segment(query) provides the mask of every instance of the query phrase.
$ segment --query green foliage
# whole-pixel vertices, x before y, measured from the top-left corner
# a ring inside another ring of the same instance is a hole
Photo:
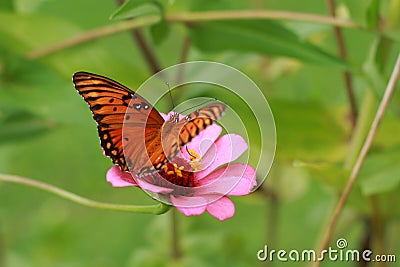
[[[152,38],[155,44],[158,45],[162,43],[168,36],[170,31],[170,26],[164,21],[160,21],[160,22],[151,27],[150,30]]]
[[[136,18],[141,16],[156,15],[160,15],[162,12],[162,4],[158,2],[160,1],[138,0],[126,0],[110,17],[110,19],[120,20],[121,19]]]
[[[184,54],[184,61],[211,60],[233,66],[248,75],[260,88],[270,104],[276,122],[277,142],[276,160],[261,192],[242,197],[233,197],[237,212],[234,217],[222,223],[207,214],[187,218],[178,212],[179,245],[183,256],[179,259],[171,259],[171,213],[155,216],[94,210],[74,204],[29,187],[0,183],[0,266],[166,266],[265,266],[256,259],[256,252],[266,244],[273,249],[310,249],[316,245],[351,172],[351,165],[359,151],[386,85],[400,46],[399,0],[337,1],[337,14],[359,24],[360,28],[343,30],[348,58],[343,61],[337,54],[337,45],[331,25],[282,19],[244,19],[184,21],[170,19],[172,15],[211,11],[217,12],[251,10],[282,10],[323,15],[328,14],[325,2],[320,0],[300,1],[235,1],[221,0],[159,1],[129,0],[117,8],[116,1],[88,1],[1,0],[0,6],[0,173],[16,174],[46,182],[99,201],[132,204],[155,204],[147,194],[136,188],[112,188],[105,180],[105,173],[112,164],[101,152],[95,123],[87,106],[72,86],[71,75],[80,70],[98,73],[117,80],[135,90],[151,75],[148,62],[129,31],[87,41],[49,53],[49,49],[55,44],[65,44],[67,40],[107,29],[115,30],[129,19],[138,20],[156,15],[161,21],[141,27],[145,42],[149,44],[149,51],[163,68],[179,63]],[[337,238],[344,237],[353,248],[369,237],[375,254],[382,245],[386,253],[395,254],[400,248],[398,237],[400,210],[396,205],[400,200],[400,168],[397,162],[400,157],[400,92],[396,91],[340,218],[331,242],[333,249]],[[252,151],[261,151],[259,130],[249,107],[259,99],[250,95],[247,108],[238,97],[199,84],[187,89],[175,88],[172,95],[177,102],[200,96],[215,97],[228,103],[244,119]],[[359,112],[357,126],[353,132],[349,117],[349,103],[342,74],[345,69],[351,71],[353,88]],[[141,93],[147,98],[155,99],[160,88]],[[170,103],[167,96],[156,105],[163,111]],[[261,139],[266,145],[272,142],[269,136]],[[341,262],[339,266],[354,266],[352,262]],[[336,262],[325,262],[323,266],[336,266]],[[304,266],[304,262],[297,262],[294,266]],[[189,38],[192,44],[183,48]],[[371,223],[372,228],[365,226],[365,222]],[[278,261],[270,266],[281,266]]]
[[[49,128],[43,120],[31,113],[25,110],[16,110],[1,110],[0,125],[3,129],[0,133],[0,142],[6,142],[14,140],[21,140],[25,138],[33,137],[38,134],[42,133],[44,131]]]
[[[370,29],[376,29],[379,25],[379,9],[380,1],[376,0],[371,0],[367,10],[366,17],[367,15],[367,24]]]
[[[251,52],[269,55],[291,57],[309,62],[343,67],[347,65],[344,62],[315,46],[310,43],[301,40],[291,31],[287,29],[280,24],[272,21],[259,21],[255,20],[249,21],[228,21],[200,23],[189,28],[191,33],[192,39],[196,46],[200,49],[209,52],[217,52],[234,50],[238,52]]]
[[[400,156],[400,150],[397,146],[395,148],[387,150],[383,153],[373,153],[366,159],[364,167],[360,175],[360,183],[362,191],[365,195],[371,195],[382,194],[390,191],[395,190],[399,187],[400,183],[400,177],[398,174],[400,170],[400,166],[396,164]]]

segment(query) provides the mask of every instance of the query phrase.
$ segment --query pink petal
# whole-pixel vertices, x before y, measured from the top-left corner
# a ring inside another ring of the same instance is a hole
[[[212,124],[202,131],[187,144],[186,146],[188,150],[193,150],[198,154],[201,156],[205,155],[207,151],[210,147],[215,141],[218,138],[222,131],[222,127],[216,124]],[[182,147],[181,152],[187,160],[188,158],[189,160],[190,156],[187,152],[185,147]]]
[[[134,186],[138,186],[138,185],[129,172],[122,172],[118,166],[112,166],[108,171],[106,175],[106,181],[112,184],[113,187],[119,187]]]
[[[256,175],[255,171],[253,167],[249,165],[240,163],[234,163],[223,167],[213,172],[203,179],[199,180],[200,186],[195,189],[195,195],[233,195],[237,196],[242,195],[246,195],[250,193],[252,189],[256,184]]]
[[[190,208],[179,207],[175,207],[186,216],[197,216],[205,212],[205,206],[202,207]]]
[[[170,193],[174,190],[172,188],[168,188],[155,185],[146,181],[146,177],[141,177],[143,178],[137,178],[137,182],[142,189],[148,191],[155,193],[159,193],[164,194]]]
[[[118,166],[114,166],[109,169],[109,170],[106,175],[106,178],[107,182],[111,183],[113,187],[137,186],[144,190],[146,190],[155,193],[168,193],[172,192],[173,189],[169,188],[160,187],[147,182],[145,179],[145,177],[141,178],[135,178],[138,180],[135,180],[131,174],[132,173],[121,171],[119,167]]]
[[[174,206],[181,212],[186,216],[194,216],[202,214],[205,210],[206,209],[206,205],[198,206],[192,206],[194,207],[187,206],[187,201],[192,197],[185,197],[179,196],[181,197],[174,197],[172,194],[171,197],[171,201]]]
[[[217,153],[216,143],[215,142],[208,146],[208,147],[205,153],[203,154],[201,164],[201,169],[197,171],[204,170],[205,170],[210,167],[210,166],[215,160]]]
[[[215,155],[212,155],[214,159],[207,169],[197,172],[196,178],[201,179],[206,176],[218,167],[224,164],[231,162],[235,160],[247,150],[248,146],[246,142],[240,135],[234,134],[227,134],[218,139],[215,143],[216,150]],[[207,158],[209,153],[206,153],[203,160],[208,161]],[[212,154],[215,152],[212,150]]]
[[[219,220],[222,221],[227,219],[233,217],[233,216],[235,212],[235,207],[233,202],[227,197],[223,197],[218,200],[208,205],[207,206],[206,210],[213,216]]]
[[[185,196],[181,195],[175,196],[177,195],[171,195],[171,201],[173,205],[177,207],[191,208],[204,207],[204,209],[206,205],[210,203],[210,201],[208,201],[206,197],[198,196]]]
[[[245,169],[242,175],[242,177],[239,181],[228,194],[228,195],[235,196],[240,196],[250,194],[252,189],[257,185],[256,178],[256,172],[254,168],[252,166],[248,165],[244,165]]]

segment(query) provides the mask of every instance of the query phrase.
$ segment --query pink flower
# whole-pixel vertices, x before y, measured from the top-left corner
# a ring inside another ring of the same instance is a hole
[[[232,217],[235,212],[235,206],[228,196],[239,196],[249,194],[256,185],[256,177],[254,167],[241,163],[231,163],[244,153],[248,147],[246,142],[240,135],[228,134],[218,138],[222,131],[220,126],[213,124],[204,130],[188,144],[183,148],[174,163],[168,163],[166,167],[156,175],[149,175],[141,178],[133,177],[131,173],[121,171],[118,166],[113,166],[106,174],[107,179],[114,187],[137,186],[147,191],[154,197],[172,204],[180,211],[187,216],[200,215],[206,211],[221,221]],[[170,115],[162,114],[166,119]]]

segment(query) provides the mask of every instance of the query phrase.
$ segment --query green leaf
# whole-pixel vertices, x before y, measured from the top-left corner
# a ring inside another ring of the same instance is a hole
[[[36,61],[27,60],[12,53],[5,57],[5,62],[2,75],[0,77],[0,107],[9,110],[23,110],[40,118],[51,124],[66,123],[84,123],[81,116],[82,114],[86,114],[87,108],[85,104],[79,105],[81,100],[73,86],[72,82],[63,78],[57,73],[53,71]],[[70,108],[72,104],[75,108]],[[72,103],[79,103],[77,105]]]
[[[189,27],[193,42],[199,49],[210,52],[220,52],[228,50],[233,50],[243,52],[252,52],[265,54],[273,56],[279,56],[292,57],[302,61],[337,67],[349,67],[349,65],[337,57],[330,54],[324,51],[318,47],[306,41],[301,40],[297,35],[277,22],[261,20],[247,20],[236,21],[232,20],[230,21],[220,21],[199,23]]]
[[[129,19],[138,17],[142,16],[155,15],[162,15],[162,5],[159,1],[139,0],[127,0],[124,4],[119,7],[110,17],[110,19],[115,20]]]
[[[9,11],[13,10],[13,0],[3,0],[1,1],[0,2],[0,10],[5,10]]]
[[[163,20],[158,23],[152,26],[151,25],[150,31],[152,38],[155,44],[158,45],[162,43],[168,36],[170,32],[170,29],[169,24]]]
[[[393,41],[385,37],[377,37],[372,44],[367,58],[363,66],[363,75],[365,79],[369,84],[373,92],[377,99],[381,99],[383,97],[384,91],[386,88],[386,84],[388,81],[388,77],[385,75],[387,71],[391,69],[397,56],[397,51],[393,48],[395,44]],[[397,89],[394,94],[391,101],[394,103],[389,106],[389,110],[395,114],[399,119],[400,115],[400,94]]]
[[[204,0],[200,1],[196,0],[187,1],[189,2],[189,9],[193,11],[202,11],[219,10],[250,9],[252,4],[248,1],[242,1],[220,0]]]
[[[396,189],[400,184],[400,165],[398,164],[398,160],[400,157],[400,146],[392,149],[371,154],[371,155],[367,157],[360,172],[359,176],[361,189],[364,195],[372,195],[376,194],[385,193]]]
[[[36,11],[42,4],[46,2],[46,0],[15,0],[14,3],[15,8],[18,12],[23,13],[32,13]]]
[[[400,15],[398,11],[399,11],[400,7],[400,0],[391,0],[390,3],[389,10],[387,18],[388,24],[388,28],[391,29],[398,29],[400,24]]]
[[[365,25],[365,24],[367,20],[366,18],[367,14],[367,10],[369,6],[369,2],[367,1],[360,1],[348,0],[343,1],[345,2],[346,7],[351,15],[351,20],[357,22],[358,24]]]
[[[11,141],[14,141],[33,137],[44,132],[50,128],[50,124],[39,117],[28,111],[15,109],[13,110],[2,108],[0,110],[0,128],[2,129],[0,132],[0,143],[7,143]]]
[[[366,14],[367,25],[369,29],[375,29],[378,27],[379,23],[379,15],[380,1],[378,0],[371,0],[369,6],[367,7]]]
[[[397,89],[397,99],[393,99],[392,106],[395,106],[392,108],[397,108],[397,113],[388,111],[384,119],[380,125],[376,135],[374,139],[374,144],[381,149],[387,149],[395,147],[400,145],[400,136],[392,133],[400,133],[400,119],[399,121],[400,108],[394,105],[394,103],[400,103],[400,93]]]
[[[324,107],[317,103],[310,102],[300,103],[292,101],[278,101],[273,99],[269,99],[269,103],[274,113],[274,117],[276,125],[277,137],[277,157],[287,160],[316,161],[322,161],[335,162],[341,160],[346,149],[345,145],[346,135],[342,126],[337,123],[331,113]]]
[[[370,84],[372,88],[377,95],[379,98],[379,96],[383,91],[385,87],[385,82],[383,77],[379,66],[381,66],[381,62],[377,62],[382,59],[377,56],[380,52],[379,53],[380,50],[381,38],[377,37],[371,45],[371,47],[367,58],[363,66],[363,69],[364,75],[366,79]]]
[[[383,32],[382,33],[383,36],[391,40],[398,42],[400,42],[400,29],[396,28],[398,29],[393,29],[387,30]]]
[[[322,163],[315,163],[299,161],[295,161],[294,164],[295,167],[300,167],[307,168],[310,172],[312,178],[332,187],[338,190],[342,190],[346,183],[350,173],[350,171],[344,169],[340,166],[336,164]]]

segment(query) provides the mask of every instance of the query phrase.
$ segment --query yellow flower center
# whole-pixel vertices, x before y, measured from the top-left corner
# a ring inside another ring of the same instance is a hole
[[[202,159],[200,155],[195,152],[195,150],[191,149],[187,150],[188,154],[189,152],[190,158],[190,162],[189,162],[194,172],[203,170],[201,166],[202,162]]]

